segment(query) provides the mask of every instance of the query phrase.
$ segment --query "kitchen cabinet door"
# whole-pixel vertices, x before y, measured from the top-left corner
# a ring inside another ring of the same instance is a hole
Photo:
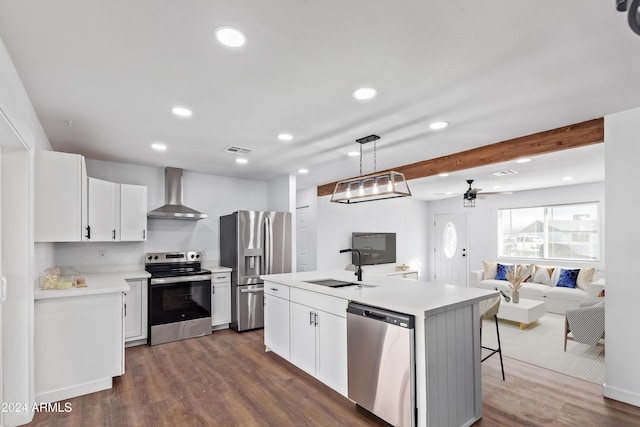
[[[85,159],[81,155],[50,151],[35,151],[34,186],[34,241],[39,242],[76,242],[85,240],[87,221],[87,183]]]
[[[288,300],[265,293],[264,322],[264,336],[265,346],[275,353],[289,361],[290,359],[290,342],[289,337],[290,329],[289,302]]]
[[[318,318],[316,328],[316,371],[315,375],[319,380],[328,385],[335,390],[346,396],[348,390],[347,386],[348,382],[347,369],[347,332],[346,318],[317,310]]]
[[[147,187],[138,185],[120,184],[120,241],[145,241],[147,230]]]
[[[119,191],[119,185],[111,182],[89,177],[88,180],[88,240],[93,242],[108,241],[118,241],[119,239]]]
[[[315,376],[316,341],[315,322],[316,311],[309,307],[294,302],[290,302],[290,327],[291,333],[290,337],[291,341],[290,343],[291,355],[290,361],[300,368],[312,375]]]
[[[231,286],[229,282],[212,283],[212,296],[211,300],[212,304],[212,326],[221,326],[228,325],[231,321]]]
[[[147,336],[147,283],[143,278],[138,280],[126,280],[130,287],[130,291],[124,293],[125,337],[125,342],[130,342],[140,340],[146,340]]]

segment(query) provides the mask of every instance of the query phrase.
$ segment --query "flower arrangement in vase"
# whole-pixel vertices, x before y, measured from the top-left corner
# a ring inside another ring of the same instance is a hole
[[[508,272],[506,275],[506,278],[509,283],[509,286],[512,290],[512,299],[514,304],[519,303],[519,291],[523,283],[525,278],[524,274],[522,270],[522,266],[518,265],[514,265]]]

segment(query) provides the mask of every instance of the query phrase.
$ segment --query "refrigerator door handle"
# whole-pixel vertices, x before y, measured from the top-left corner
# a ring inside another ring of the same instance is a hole
[[[264,243],[265,274],[272,274],[272,267],[273,235],[273,231],[269,216],[264,219],[264,235],[265,233]]]

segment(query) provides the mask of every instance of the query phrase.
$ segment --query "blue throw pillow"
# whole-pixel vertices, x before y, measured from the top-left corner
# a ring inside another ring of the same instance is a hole
[[[495,279],[498,280],[507,280],[506,276],[508,273],[513,267],[512,265],[506,265],[498,263],[497,267],[497,271]]]
[[[559,277],[556,286],[561,287],[576,288],[576,283],[577,279],[580,269],[561,269]]]

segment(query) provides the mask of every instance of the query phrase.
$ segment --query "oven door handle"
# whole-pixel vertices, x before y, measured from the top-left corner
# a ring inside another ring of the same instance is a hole
[[[160,278],[151,278],[150,283],[151,285],[160,284],[167,284],[189,282],[200,281],[211,280],[212,276],[211,274],[202,274],[204,275],[183,276]]]

